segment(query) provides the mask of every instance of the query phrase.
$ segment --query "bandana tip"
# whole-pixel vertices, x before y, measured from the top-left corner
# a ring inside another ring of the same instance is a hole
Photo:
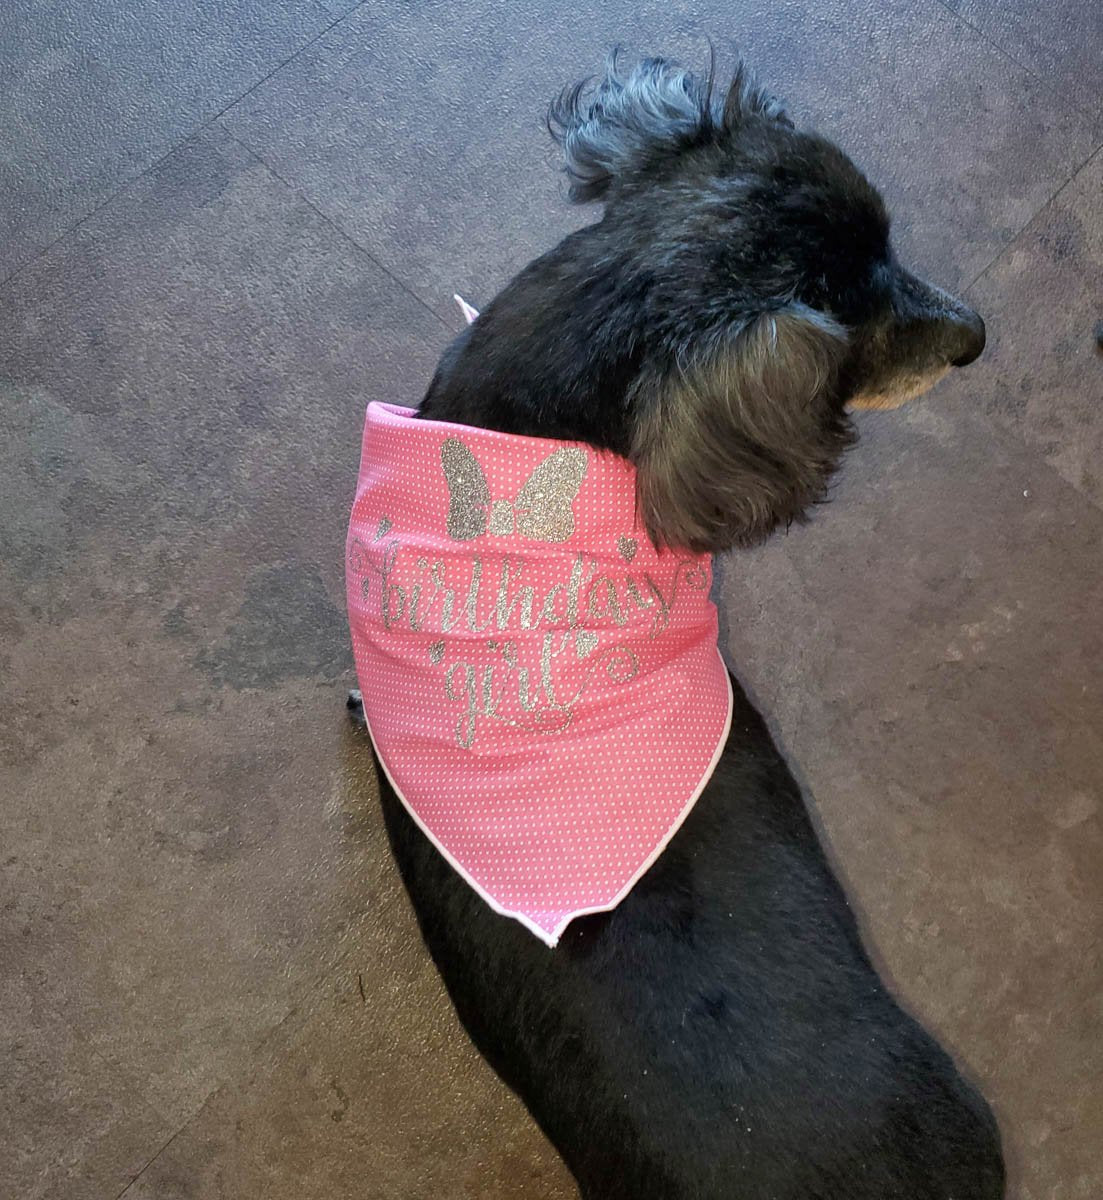
[[[467,302],[458,294],[454,294],[453,298],[460,308],[468,325],[472,324],[479,315],[479,311]]]

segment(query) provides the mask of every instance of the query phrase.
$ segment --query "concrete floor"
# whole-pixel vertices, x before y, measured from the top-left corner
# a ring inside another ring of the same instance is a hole
[[[459,317],[449,297],[456,287],[476,303],[588,214],[568,210],[540,118],[544,102],[616,41],[701,62],[706,31],[727,63],[736,43],[801,116],[839,138],[887,193],[901,249],[917,268],[966,293],[989,321],[990,352],[905,413],[862,417],[862,443],[814,525],[719,565],[725,648],[815,798],[816,814],[886,973],[993,1099],[1004,1129],[1016,1198],[1078,1200],[1103,1195],[1103,813],[1103,511],[1103,360],[1091,337],[1103,308],[1103,36],[1097,0],[872,0],[413,4],[402,0],[232,0],[219,4],[7,0],[0,15],[0,1105],[0,1195],[18,1200],[564,1198],[576,1195],[553,1151],[465,1041],[420,944],[385,848],[365,744],[347,729],[342,703],[351,675],[343,611],[342,544],[367,399],[416,401]]]

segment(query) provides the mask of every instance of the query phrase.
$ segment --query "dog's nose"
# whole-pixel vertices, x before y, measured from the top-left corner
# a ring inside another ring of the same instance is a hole
[[[976,360],[984,350],[986,342],[986,330],[984,321],[976,312],[967,311],[954,321],[955,329],[955,341],[959,344],[951,360],[953,367],[964,367]]]

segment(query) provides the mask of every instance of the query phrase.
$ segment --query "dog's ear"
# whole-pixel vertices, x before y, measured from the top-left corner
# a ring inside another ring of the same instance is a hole
[[[758,543],[777,527],[802,518],[811,504],[822,500],[842,452],[853,442],[853,430],[835,392],[839,365],[847,346],[846,330],[818,312],[798,305],[757,317],[738,330],[691,348],[665,371],[640,378],[632,396],[634,423],[630,456],[637,469],[637,496],[640,518],[655,545],[709,553]]]
[[[564,91],[548,110],[548,129],[562,146],[571,183],[569,197],[578,204],[602,199],[616,180],[644,174],[663,156],[676,152],[713,129],[713,119],[710,107],[710,80],[703,85],[690,72],[663,58],[647,58],[622,75],[615,51],[608,60],[604,74],[591,94],[588,79]]]

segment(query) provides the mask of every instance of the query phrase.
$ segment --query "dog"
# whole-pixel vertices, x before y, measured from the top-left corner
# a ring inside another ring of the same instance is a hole
[[[554,951],[484,902],[429,840],[381,773],[382,805],[390,843],[426,942],[462,1022],[494,1070],[519,1095],[573,1173],[583,1200],[993,1200],[1005,1194],[999,1130],[987,1105],[938,1044],[890,995],[863,948],[855,918],[817,840],[799,786],[734,676],[730,727],[710,779],[668,845],[614,908],[570,920]],[[800,128],[741,65],[725,90],[660,57],[623,69],[614,54],[599,82],[571,87],[550,106],[549,127],[564,152],[572,201],[602,203],[604,214],[522,270],[443,355],[416,418],[583,444],[632,464],[639,521],[654,545],[707,556],[757,544],[822,501],[841,455],[855,440],[850,410],[895,407],[979,356],[986,340],[983,320],[960,301],[914,276],[895,257],[882,198],[839,148]],[[634,756],[637,783],[648,775],[647,745]]]

